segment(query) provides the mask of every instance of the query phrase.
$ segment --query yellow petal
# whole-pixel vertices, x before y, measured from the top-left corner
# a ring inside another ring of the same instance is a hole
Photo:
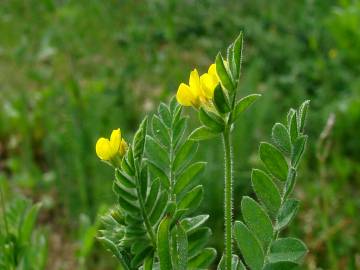
[[[122,138],[120,146],[119,151],[120,156],[123,157],[125,154],[128,148],[128,146],[125,140],[123,139]]]
[[[110,145],[112,153],[112,155],[115,155],[118,151],[120,147],[121,139],[121,132],[119,128],[114,130],[113,130],[111,135],[110,138]]]
[[[217,82],[212,76],[207,73],[204,73],[200,78],[201,83],[204,94],[208,99],[211,99],[213,96],[214,90],[217,84]]]
[[[191,92],[189,86],[183,83],[182,82],[179,86],[176,96],[178,103],[184,106],[192,106],[193,100],[194,102],[194,97]]]
[[[216,85],[219,81],[219,78],[216,71],[216,66],[215,64],[211,64],[208,70],[208,74],[212,77],[215,82],[216,80]]]
[[[190,73],[189,84],[190,90],[194,97],[199,97],[201,95],[200,78],[197,70],[195,69]]]
[[[99,158],[107,161],[111,159],[112,155],[111,146],[110,147],[110,142],[108,139],[104,138],[99,138],[96,144],[96,153]]]

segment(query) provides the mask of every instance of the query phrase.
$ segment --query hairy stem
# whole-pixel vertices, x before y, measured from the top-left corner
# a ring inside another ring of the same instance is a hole
[[[232,211],[233,207],[232,176],[232,155],[230,131],[230,127],[227,125],[223,133],[223,141],[225,157],[225,190],[224,203],[225,215],[224,213],[225,221],[225,270],[231,270],[232,256]]]

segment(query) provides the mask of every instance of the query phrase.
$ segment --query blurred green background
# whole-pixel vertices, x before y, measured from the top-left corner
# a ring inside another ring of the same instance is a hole
[[[240,196],[250,193],[250,169],[258,164],[257,150],[259,141],[268,140],[273,122],[284,121],[286,111],[291,107],[297,107],[304,99],[311,99],[310,115],[307,128],[310,138],[305,160],[301,166],[295,195],[303,202],[299,215],[291,227],[291,233],[305,240],[310,249],[303,269],[360,269],[360,137],[360,2],[347,0],[314,1],[310,0],[287,1],[245,0],[241,1],[191,0],[182,1],[168,0],[139,1],[53,0],[3,0],[0,4],[0,183],[5,195],[6,204],[23,197],[42,204],[37,227],[47,239],[48,255],[48,269],[116,269],[116,262],[94,239],[98,225],[97,215],[116,201],[111,189],[113,172],[96,157],[94,148],[97,137],[109,135],[112,129],[121,127],[125,138],[129,141],[143,116],[154,111],[159,102],[168,100],[175,93],[180,82],[187,81],[190,70],[196,67],[203,73],[220,49],[224,51],[242,29],[245,35],[245,45],[240,94],[261,93],[263,97],[239,120],[235,133],[235,208],[238,217]],[[222,251],[222,226],[223,197],[221,140],[212,140],[209,146],[200,147],[199,157],[209,162],[202,179],[207,193],[200,212],[211,214],[209,223],[214,233],[212,245]]]

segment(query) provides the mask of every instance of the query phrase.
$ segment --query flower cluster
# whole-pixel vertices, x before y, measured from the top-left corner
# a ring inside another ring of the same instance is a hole
[[[96,147],[96,153],[99,158],[104,161],[113,162],[118,158],[122,158],[125,154],[128,147],[128,146],[124,139],[122,138],[120,128],[113,130],[111,134],[110,139],[104,138],[100,138],[97,140]]]
[[[207,73],[205,73],[200,76],[197,70],[195,69],[190,73],[189,84],[181,83],[179,86],[176,97],[180,105],[187,106],[192,106],[198,108],[202,105],[207,106],[211,105],[211,101],[213,98],[215,88],[219,82],[219,78],[216,71],[216,65],[212,64],[209,68]]]

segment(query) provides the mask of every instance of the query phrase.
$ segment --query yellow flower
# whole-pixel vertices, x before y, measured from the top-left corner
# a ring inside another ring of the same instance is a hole
[[[110,138],[110,140],[106,138],[99,138],[96,144],[96,153],[99,158],[105,161],[110,161],[115,157],[117,156],[122,157],[125,155],[127,148],[127,144],[123,138],[122,138],[120,129],[117,129],[112,131]]]
[[[186,106],[191,106],[198,107],[200,104],[200,97],[202,93],[202,91],[200,85],[200,78],[197,70],[195,69],[190,73],[189,84],[189,85],[184,84],[186,83],[181,83],[178,89],[177,94],[177,100],[181,105]]]
[[[213,97],[214,90],[219,81],[216,71],[216,67],[214,63],[209,67],[208,72],[204,74],[199,77],[198,71],[195,69],[190,73],[189,84],[181,83],[178,89],[176,97],[180,105],[187,106],[193,106],[197,108],[202,104],[204,105],[208,105]]]
[[[208,99],[212,99],[213,97],[214,92],[215,88],[219,82],[219,80],[218,76],[216,72],[216,66],[217,65],[213,64],[209,66],[208,73],[201,75],[200,80],[202,87],[203,91],[205,95]]]

